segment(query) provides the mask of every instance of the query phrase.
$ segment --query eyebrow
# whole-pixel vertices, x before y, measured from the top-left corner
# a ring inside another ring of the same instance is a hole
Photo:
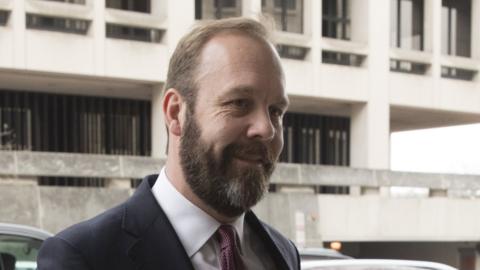
[[[255,91],[255,89],[249,86],[244,86],[240,85],[240,86],[235,87],[228,90],[222,97],[228,96],[234,94],[246,95],[250,95],[251,97]],[[290,104],[288,99],[282,96],[282,97],[278,99],[279,100],[274,103],[277,105],[287,108],[289,105]]]

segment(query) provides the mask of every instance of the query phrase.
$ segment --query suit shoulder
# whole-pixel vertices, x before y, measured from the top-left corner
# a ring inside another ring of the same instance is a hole
[[[121,227],[124,205],[122,204],[118,206],[108,210],[88,220],[73,225],[58,233],[55,237],[61,239],[74,248],[77,248],[83,250],[91,250],[91,246],[97,246],[103,243],[107,243],[114,240],[121,231]]]
[[[300,257],[297,249],[295,245],[292,241],[288,239],[284,236],[278,231],[271,226],[260,220],[258,220],[259,222],[276,246],[285,260],[289,267],[289,269],[300,269]]]
[[[293,242],[284,236],[274,228],[271,226],[267,224],[262,221],[260,221],[263,226],[267,232],[271,235],[272,239],[277,243],[275,244],[280,244],[285,250],[289,251],[290,254],[294,254],[298,253],[297,249]]]

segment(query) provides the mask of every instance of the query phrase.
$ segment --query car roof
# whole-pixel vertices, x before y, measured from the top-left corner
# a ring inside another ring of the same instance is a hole
[[[440,263],[426,261],[406,260],[380,259],[347,259],[345,260],[319,260],[302,262],[302,269],[309,269],[312,267],[318,267],[322,266],[326,267],[343,266],[394,266],[415,267],[427,269],[444,270],[457,270],[457,269],[448,265]]]
[[[322,258],[343,259],[351,259],[353,258],[349,256],[341,253],[333,249],[323,248],[302,248],[304,249],[299,249],[300,256],[307,257],[315,258],[316,257]]]
[[[4,223],[0,223],[0,236],[1,234],[12,235],[21,236],[33,238],[44,241],[47,238],[52,236],[52,234],[46,231],[36,228],[28,226],[15,224]]]

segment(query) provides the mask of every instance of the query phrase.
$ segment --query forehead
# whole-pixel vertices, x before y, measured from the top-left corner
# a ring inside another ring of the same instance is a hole
[[[209,40],[204,46],[199,57],[199,63],[196,74],[196,81],[200,91],[211,91],[222,92],[234,88],[246,88],[263,92],[278,96],[285,96],[284,89],[284,76],[278,56],[270,44],[262,40],[238,33],[226,33],[217,35]]]

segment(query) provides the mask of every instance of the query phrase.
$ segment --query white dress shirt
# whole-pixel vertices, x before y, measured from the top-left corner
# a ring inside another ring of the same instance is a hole
[[[168,218],[180,240],[195,269],[200,270],[215,270],[220,269],[219,256],[220,249],[217,242],[213,236],[221,224],[216,220],[184,197],[170,182],[163,167],[158,178],[152,189],[154,196]],[[244,213],[240,217],[230,224],[234,227],[239,237],[242,254],[242,259],[247,269],[274,269],[273,263],[260,241],[244,222]]]

